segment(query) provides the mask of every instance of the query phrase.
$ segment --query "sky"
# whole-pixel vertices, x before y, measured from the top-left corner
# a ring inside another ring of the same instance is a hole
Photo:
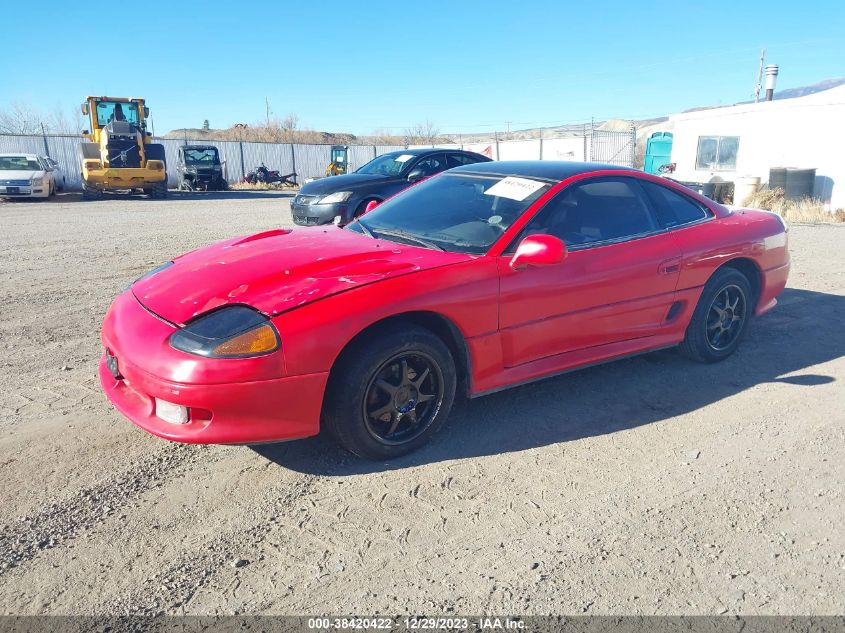
[[[215,129],[264,121],[266,98],[273,118],[297,113],[301,128],[364,135],[379,129],[398,134],[415,124],[430,120],[442,133],[486,132],[615,118],[633,119],[664,115],[697,106],[728,104],[751,98],[756,81],[761,47],[766,49],[766,62],[780,65],[778,88],[797,87],[845,75],[845,3],[824,0],[748,2],[738,1],[565,2],[441,0],[374,2],[241,2],[144,0],[138,3],[105,2],[84,7],[68,1],[41,0],[35,17],[32,6],[17,0],[3,0],[3,22],[16,28],[4,28],[0,69],[0,110],[14,102],[31,105],[41,111],[75,111],[87,95],[142,96],[151,109],[157,134],[184,127],[200,127],[206,118]]]

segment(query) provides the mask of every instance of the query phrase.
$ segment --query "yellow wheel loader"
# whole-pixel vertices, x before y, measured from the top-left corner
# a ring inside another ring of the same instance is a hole
[[[167,178],[164,145],[152,143],[152,134],[146,130],[146,121],[150,113],[143,99],[132,98],[90,97],[82,105],[82,113],[89,117],[90,129],[84,132],[85,141],[81,142],[78,149],[83,187],[83,199],[99,198],[105,191],[117,191],[142,192],[153,198],[164,198],[167,194]]]

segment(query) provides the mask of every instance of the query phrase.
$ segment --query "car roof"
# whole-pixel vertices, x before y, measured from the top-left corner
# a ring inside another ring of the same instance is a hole
[[[560,181],[579,174],[602,170],[621,170],[639,173],[637,169],[615,165],[598,163],[559,161],[533,160],[529,161],[496,161],[470,164],[453,168],[447,172],[452,174],[461,172],[505,176],[517,176],[530,177],[553,181]]]
[[[448,152],[457,152],[461,153],[478,154],[469,150],[463,150],[458,148],[428,147],[426,148],[417,148],[391,151],[386,154],[389,155],[407,155],[418,156],[431,153]]]

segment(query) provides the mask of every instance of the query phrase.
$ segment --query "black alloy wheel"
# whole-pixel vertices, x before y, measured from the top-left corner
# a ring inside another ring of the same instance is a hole
[[[422,434],[431,425],[443,401],[444,389],[442,372],[436,362],[425,353],[401,353],[387,361],[376,372],[370,381],[363,403],[364,424],[372,436],[378,441],[388,445],[396,445],[411,441]]]
[[[713,349],[718,352],[728,349],[734,342],[742,331],[747,314],[746,298],[742,289],[735,285],[730,285],[721,289],[711,303],[707,319],[707,341]]]

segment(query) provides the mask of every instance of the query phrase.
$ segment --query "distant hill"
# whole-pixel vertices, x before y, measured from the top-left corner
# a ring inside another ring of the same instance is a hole
[[[806,96],[827,90],[845,84],[845,77],[824,80],[808,86],[790,88],[775,92],[773,96],[773,100],[781,100]],[[692,112],[744,104],[753,103],[753,100],[745,100],[737,103],[717,106],[704,106],[691,108],[683,112]],[[761,101],[765,94],[761,93]]]
[[[354,144],[356,143],[403,144],[404,139],[399,136],[394,137],[356,136],[348,133],[322,132],[307,130],[286,131],[256,127],[239,130],[233,128],[204,130],[200,128],[175,129],[165,134],[164,138],[199,140],[238,140],[241,136],[246,141]],[[647,119],[631,120],[618,119],[515,130],[508,132],[491,132],[460,134],[442,134],[439,142],[468,143],[486,143],[496,140],[522,140],[542,138],[555,138],[580,135],[592,125],[599,129],[622,131],[632,125],[636,128],[639,136],[646,132],[662,129],[668,120],[668,116]],[[845,77],[824,80],[808,86],[789,88],[775,92],[774,99],[779,100],[800,97],[824,91],[845,84]],[[729,106],[703,106],[684,110],[690,112]],[[732,105],[752,103],[749,99]],[[415,143],[420,141],[410,140]]]
[[[845,84],[845,76],[840,78],[828,79],[809,86],[795,88],[791,88],[775,92],[773,97],[775,100],[792,98],[805,96],[833,88]]]

